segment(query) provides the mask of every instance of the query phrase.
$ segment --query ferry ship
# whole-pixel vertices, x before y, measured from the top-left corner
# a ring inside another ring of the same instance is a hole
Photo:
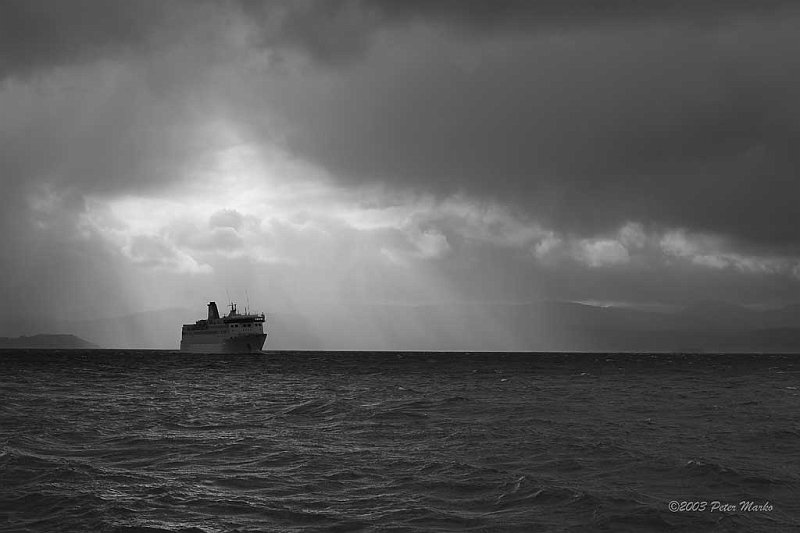
[[[207,319],[197,321],[193,324],[183,324],[180,351],[195,353],[260,353],[264,344],[267,335],[264,331],[265,315],[261,314],[239,313],[235,303],[229,304],[230,311],[225,317],[220,317],[216,303],[212,301],[207,305],[208,309]]]

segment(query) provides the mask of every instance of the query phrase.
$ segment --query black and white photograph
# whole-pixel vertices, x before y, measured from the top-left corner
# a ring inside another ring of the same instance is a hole
[[[419,532],[800,532],[800,1],[772,0],[0,0],[0,532],[218,533],[364,531]]]

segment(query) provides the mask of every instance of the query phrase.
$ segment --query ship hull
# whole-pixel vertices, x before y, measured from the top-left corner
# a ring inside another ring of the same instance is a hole
[[[253,335],[243,335],[221,339],[217,338],[186,338],[182,339],[180,349],[182,352],[195,353],[224,353],[228,354],[243,353],[261,353],[267,334],[255,334]]]

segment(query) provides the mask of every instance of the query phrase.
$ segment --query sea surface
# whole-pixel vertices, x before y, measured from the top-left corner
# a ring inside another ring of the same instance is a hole
[[[154,351],[0,350],[0,531],[228,532],[234,531],[800,531],[800,356],[784,355],[409,353],[278,352],[259,355],[206,356]]]

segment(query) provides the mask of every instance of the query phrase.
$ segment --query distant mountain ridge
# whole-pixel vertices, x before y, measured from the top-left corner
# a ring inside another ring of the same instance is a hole
[[[0,337],[0,349],[98,349],[99,346],[74,335],[68,334],[39,334],[31,336],[11,337]]]
[[[699,302],[676,311],[641,310],[629,307],[603,307],[564,301],[538,301],[526,303],[473,303],[414,305],[392,304],[345,304],[335,312],[323,310],[294,313],[266,309],[268,335],[265,350],[445,350],[468,351],[587,351],[654,352],[694,351],[699,352],[800,352],[800,304],[769,310],[757,310],[721,302]],[[193,309],[171,308],[95,320],[61,321],[56,331],[69,331],[107,348],[156,349],[178,350],[181,324],[193,322],[204,315]]]

